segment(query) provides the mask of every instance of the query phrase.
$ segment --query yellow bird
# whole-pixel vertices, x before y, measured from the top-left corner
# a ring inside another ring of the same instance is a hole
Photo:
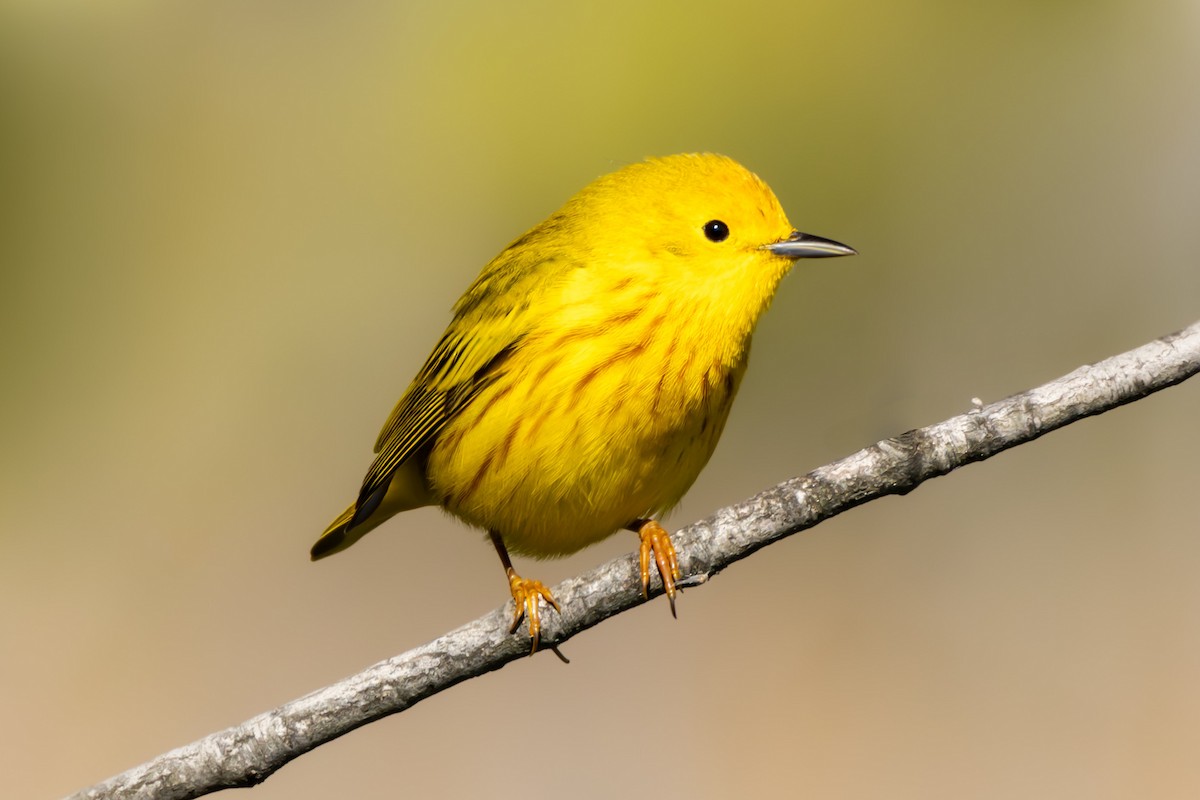
[[[310,551],[313,561],[341,551],[398,512],[434,504],[490,535],[507,575],[515,605],[512,632],[526,616],[532,651],[539,645],[539,601],[559,606],[542,582],[523,578],[514,570],[508,551],[543,559],[573,553],[624,528],[639,533],[642,591],[647,594],[653,557],[673,610],[679,569],[668,533],[653,519],[678,503],[713,454],[746,367],[753,329],[795,259],[856,254],[849,246],[793,230],[771,188],[747,169],[723,155],[693,154],[648,159],[599,178],[494,258],[456,304],[451,323],[384,425],[358,497],[325,531]]]

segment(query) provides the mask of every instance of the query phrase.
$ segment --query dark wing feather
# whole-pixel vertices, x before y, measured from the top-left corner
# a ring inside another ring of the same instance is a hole
[[[544,252],[536,262],[528,255],[537,248],[516,247],[545,234],[549,221],[518,240],[489,264],[456,305],[453,321],[385,423],[375,445],[376,457],[363,482],[352,526],[370,514],[383,495],[396,468],[431,441],[459,411],[502,374],[503,364],[545,313],[538,300],[571,266],[569,260]],[[531,287],[531,278],[538,282]]]
[[[473,348],[454,348],[447,343],[447,335],[395,408],[377,443],[377,455],[364,479],[357,505],[364,518],[376,504],[368,501],[376,493],[380,499],[397,467],[434,438],[456,414],[501,375],[501,365],[519,344],[519,338],[494,353],[485,353]],[[446,361],[439,363],[438,356],[446,356]]]

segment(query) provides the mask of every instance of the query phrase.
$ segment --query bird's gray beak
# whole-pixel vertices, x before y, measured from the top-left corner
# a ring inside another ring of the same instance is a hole
[[[766,249],[777,255],[793,259],[830,257],[852,255],[856,255],[857,251],[850,247],[830,239],[794,231],[787,239],[775,243],[763,245],[761,249]]]

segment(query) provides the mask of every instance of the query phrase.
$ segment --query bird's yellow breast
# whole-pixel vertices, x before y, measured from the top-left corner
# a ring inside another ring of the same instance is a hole
[[[705,312],[625,277],[597,288],[584,270],[561,288],[563,301],[538,329],[522,340],[505,363],[501,375],[441,432],[430,453],[425,472],[434,495],[447,510],[471,524],[500,531],[511,550],[543,557],[570,554],[607,536],[623,526],[674,506],[689,488],[715,449],[747,362],[749,327],[737,342],[696,316]]]

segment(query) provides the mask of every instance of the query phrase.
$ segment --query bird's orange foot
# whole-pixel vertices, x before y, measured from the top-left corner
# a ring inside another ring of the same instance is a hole
[[[530,656],[537,651],[541,627],[539,611],[539,600],[543,600],[561,614],[561,608],[549,589],[540,581],[521,578],[511,567],[506,570],[509,581],[510,589],[515,605],[510,633],[515,633],[523,619],[528,618],[528,628],[531,645]]]
[[[668,597],[672,615],[676,615],[675,607],[676,585],[681,578],[675,551],[668,532],[655,520],[645,520],[636,529],[641,541],[640,550],[640,576],[644,598],[648,596],[650,577],[650,558],[652,553],[663,583],[664,590]]]

